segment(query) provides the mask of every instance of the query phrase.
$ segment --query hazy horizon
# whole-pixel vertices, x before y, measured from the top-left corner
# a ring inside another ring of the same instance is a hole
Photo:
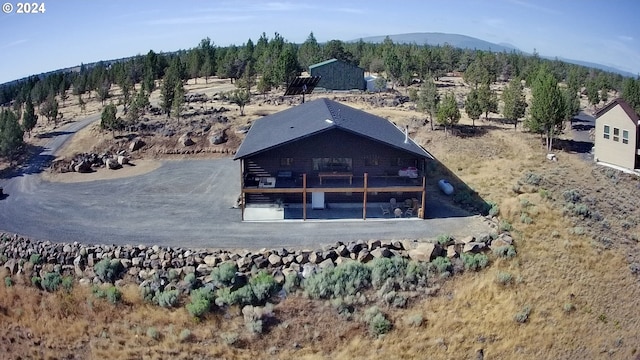
[[[312,31],[319,43],[335,39],[347,41],[365,37],[412,33],[435,32],[466,35],[498,44],[507,43],[529,53],[535,49],[542,56],[557,57],[597,63],[636,74],[640,73],[640,28],[634,24],[640,11],[640,3],[630,0],[617,1],[613,3],[602,1],[568,1],[498,0],[489,2],[462,0],[442,2],[404,0],[403,6],[390,6],[384,1],[326,1],[322,3],[307,1],[246,1],[239,3],[228,1],[158,1],[154,2],[51,0],[45,3],[45,14],[17,14],[14,8],[10,14],[0,13],[0,28],[5,36],[0,42],[1,59],[0,84],[29,76],[88,63],[145,54],[150,50],[158,52],[185,49],[197,46],[201,39],[208,37],[218,46],[241,45],[249,39],[256,41],[263,32],[271,39],[277,31],[288,42],[302,43]]]

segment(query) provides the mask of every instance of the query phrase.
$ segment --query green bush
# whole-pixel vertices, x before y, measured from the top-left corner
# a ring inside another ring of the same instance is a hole
[[[513,227],[511,224],[511,223],[504,219],[503,218],[500,222],[499,229],[500,227],[500,231],[506,231],[510,232],[513,231]]]
[[[190,273],[185,275],[184,280],[190,287],[190,289],[192,289],[196,286],[197,282],[197,278],[195,274],[196,273]]]
[[[369,328],[370,334],[374,336],[379,336],[388,333],[392,327],[391,323],[379,309],[377,306],[373,306],[365,310],[364,318]]]
[[[95,297],[101,299],[105,299],[114,305],[121,301],[122,295],[119,289],[112,285],[106,286],[108,287],[94,286],[92,290]]]
[[[429,271],[429,267],[427,263],[414,261],[412,260],[407,263],[405,278],[407,282],[414,284],[426,283]]]
[[[33,265],[37,265],[42,263],[42,257],[41,255],[37,253],[34,253],[30,255],[29,262],[33,264]]]
[[[489,259],[485,254],[480,253],[474,254],[470,254],[464,253],[460,255],[466,270],[477,271],[484,268],[488,265]]]
[[[74,285],[74,281],[73,277],[69,276],[64,276],[61,283],[62,287],[65,291],[70,292],[72,291]]]
[[[453,238],[451,235],[447,234],[441,234],[436,237],[437,244],[438,243],[443,246],[446,246]]]
[[[507,245],[503,246],[497,247],[493,249],[493,253],[497,256],[504,258],[511,258],[516,256],[516,251],[513,245]]]
[[[192,334],[190,330],[188,329],[184,329],[180,332],[179,337],[179,341],[182,343],[190,341],[192,337]]]
[[[497,282],[501,285],[507,285],[513,282],[513,276],[509,273],[503,272],[499,272],[497,276]]]
[[[577,203],[581,200],[581,196],[580,192],[576,189],[571,189],[563,192],[562,195],[565,201],[569,203],[573,203],[573,204]]]
[[[94,270],[99,279],[103,282],[107,282],[111,283],[115,282],[118,278],[123,270],[122,263],[116,259],[112,260],[108,259],[103,259],[94,265]]]
[[[218,287],[229,286],[235,277],[238,270],[237,265],[232,262],[226,262],[211,270],[210,277],[213,283]]]
[[[5,277],[4,282],[5,280],[5,286],[8,287],[12,287],[13,285],[13,281],[11,277],[10,276],[6,276],[8,277]]]
[[[522,310],[514,315],[514,321],[515,321],[519,323],[523,323],[527,322],[531,312],[531,308],[528,306],[526,306],[522,308]]]
[[[329,298],[341,296],[354,295],[359,291],[370,286],[371,280],[371,271],[369,267],[357,261],[349,261],[338,265],[334,268],[328,269],[315,274],[304,280],[303,284],[306,293],[309,297],[317,299],[322,298]]]
[[[297,288],[300,286],[300,278],[297,272],[294,271],[289,273],[285,276],[284,288],[287,293],[292,293]]]
[[[522,212],[520,218],[521,223],[527,224],[531,224],[533,221],[533,220],[526,212]]]
[[[492,201],[489,201],[488,204],[490,207],[488,213],[489,216],[492,217],[499,215],[500,211],[499,206],[498,204]]]
[[[535,186],[537,186],[541,184],[543,179],[541,175],[536,174],[532,172],[528,172],[524,174],[522,181],[527,184]]]
[[[200,318],[210,310],[214,299],[214,294],[212,290],[208,288],[200,288],[191,292],[190,299],[190,303],[186,304],[186,308],[190,315],[197,318]]]
[[[275,280],[273,276],[263,271],[261,271],[255,276],[249,279],[249,285],[254,295],[255,299],[259,304],[264,302],[273,295],[273,293],[279,289],[279,285]],[[246,304],[254,304],[254,300],[252,302]]]
[[[0,265],[1,265],[7,262],[8,258],[6,255],[2,254],[0,254]]]
[[[146,333],[148,337],[154,340],[158,340],[160,338],[160,334],[156,328],[154,327],[149,327]]]
[[[170,281],[174,281],[174,280],[178,279],[179,276],[177,270],[172,268],[167,271],[167,279]]]
[[[371,269],[371,283],[374,287],[379,289],[388,279],[392,279],[401,280],[405,278],[407,265],[408,261],[401,257],[393,257],[391,258],[377,258],[371,261],[367,264]]]
[[[450,272],[452,268],[452,265],[450,260],[448,257],[444,257],[440,256],[442,257],[437,257],[433,260],[430,262],[439,274],[442,274],[446,272]]]
[[[57,290],[61,284],[62,280],[60,274],[56,272],[49,272],[44,275],[40,283],[43,289],[49,292],[52,292]]]
[[[160,306],[165,308],[174,307],[178,304],[180,294],[178,290],[167,290],[160,292],[158,292],[154,298],[155,302]]]
[[[31,279],[31,282],[34,287],[41,287],[41,283],[42,279],[41,278],[37,276],[33,276]]]

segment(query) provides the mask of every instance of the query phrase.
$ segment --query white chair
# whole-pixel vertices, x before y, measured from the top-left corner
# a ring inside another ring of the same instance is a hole
[[[386,207],[381,204],[380,206],[382,211],[382,214],[383,216],[390,215],[390,211],[388,207]]]

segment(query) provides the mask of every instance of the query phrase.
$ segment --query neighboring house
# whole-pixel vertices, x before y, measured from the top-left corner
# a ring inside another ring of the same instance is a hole
[[[369,75],[365,77],[366,89],[367,91],[372,92],[378,92],[385,91],[386,89],[386,80],[383,79],[385,78],[380,78],[377,76],[373,75]],[[382,84],[380,80],[380,79],[382,79]]]
[[[358,67],[336,59],[332,59],[309,66],[309,72],[311,76],[320,76],[321,78],[317,86],[317,87],[329,90],[365,90],[364,70]]]
[[[640,119],[638,115],[631,106],[622,99],[615,99],[596,113],[595,130],[594,158],[596,162],[615,167],[628,171],[640,171]]]
[[[423,148],[410,139],[407,134],[386,119],[350,107],[328,99],[317,99],[265,117],[255,121],[233,159],[240,160],[243,220],[285,218],[283,207],[297,207],[303,214],[298,218],[307,219],[307,209],[323,209],[327,203],[336,204],[342,203],[361,204],[363,209],[363,219],[366,219],[367,202],[388,205],[393,197],[399,202],[409,201],[415,218],[425,213],[426,191],[425,171],[428,161],[433,161],[433,157]]]

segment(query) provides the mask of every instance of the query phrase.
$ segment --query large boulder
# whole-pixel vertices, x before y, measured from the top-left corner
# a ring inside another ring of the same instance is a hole
[[[129,146],[129,150],[133,152],[134,151],[136,151],[142,148],[145,144],[145,142],[139,138],[135,138],[130,144]]]
[[[113,158],[110,158],[106,160],[106,166],[108,169],[115,170],[121,168],[122,166],[123,165],[119,164],[118,160]]]
[[[408,250],[408,255],[412,260],[428,262],[429,261],[440,255],[441,249],[438,244],[430,243],[417,243],[413,249]]]
[[[129,162],[129,158],[127,156],[123,155],[118,155],[117,160],[118,164],[123,165],[128,164]]]
[[[210,137],[210,141],[212,145],[217,145],[225,143],[228,139],[226,132],[226,128],[224,130],[217,132]]]
[[[187,146],[191,146],[195,144],[195,143],[191,138],[191,134],[189,133],[187,133],[179,137],[179,144],[186,147]]]
[[[92,172],[91,165],[91,163],[87,161],[82,160],[73,166],[73,170],[76,172],[81,173],[87,173]]]

